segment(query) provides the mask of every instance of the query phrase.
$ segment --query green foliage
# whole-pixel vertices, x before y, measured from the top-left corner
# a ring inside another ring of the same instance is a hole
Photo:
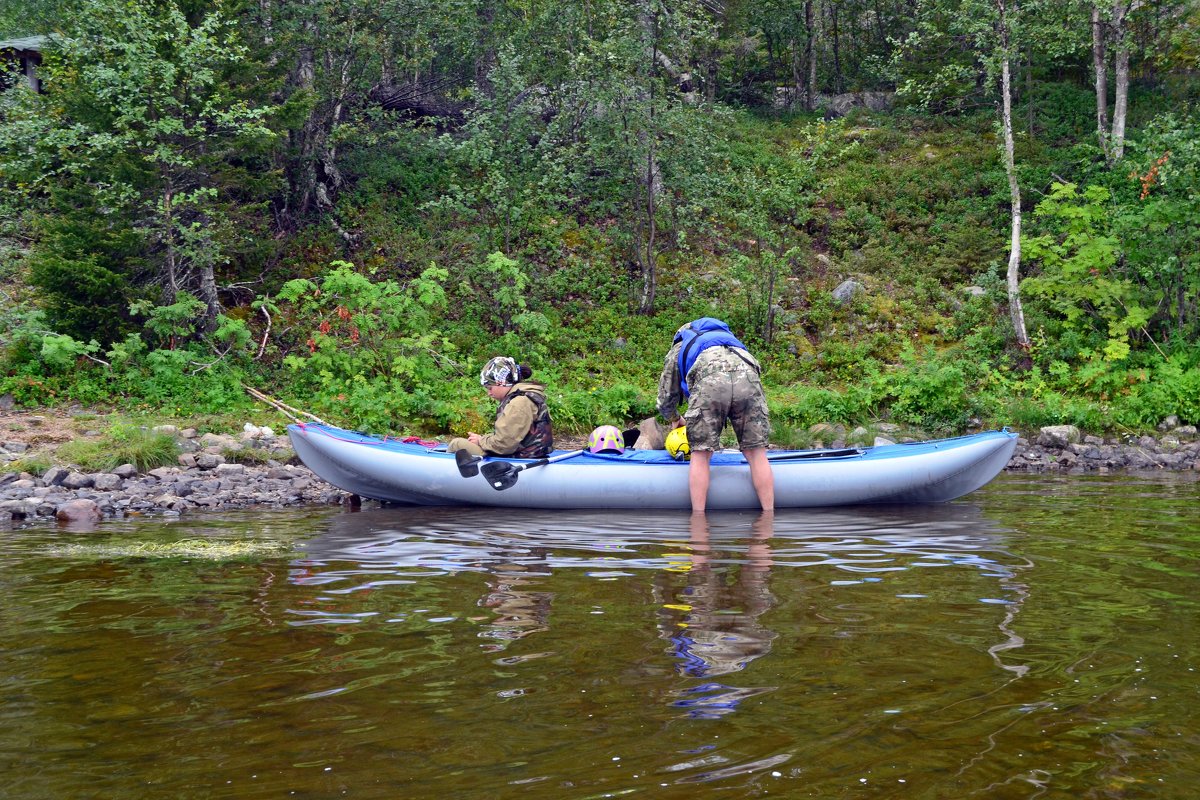
[[[887,400],[893,420],[939,431],[961,429],[973,412],[967,393],[967,368],[956,360],[945,360],[928,351],[921,359],[911,348],[901,356],[901,369],[876,376],[877,392]]]
[[[1064,318],[1069,329],[1100,329],[1107,338],[1102,345],[1104,357],[1110,360],[1122,360],[1130,353],[1129,334],[1141,330],[1150,317],[1141,303],[1134,283],[1118,269],[1121,254],[1119,240],[1108,232],[1111,193],[1102,187],[1090,187],[1081,193],[1074,184],[1055,184],[1049,196],[1038,204],[1035,214],[1061,222],[1062,234],[1058,237],[1049,234],[1025,240],[1023,251],[1029,258],[1041,262],[1042,274],[1024,280],[1021,287],[1033,297],[1045,297]]]
[[[973,415],[1136,425],[1188,409],[1191,343],[1200,335],[1200,246],[1194,80],[1177,68],[1191,63],[1191,17],[1172,5],[1138,34],[1127,162],[1109,169],[1094,146],[1087,4],[1009,3],[1010,50],[1003,53],[991,0],[933,0],[912,4],[767,2],[642,4],[529,2],[510,7],[400,0],[254,4],[19,1],[0,21],[62,31],[61,47],[47,54],[45,95],[18,90],[0,95],[0,387],[19,403],[118,402],[194,414],[244,407],[240,383],[277,386],[299,405],[355,427],[437,432],[484,426],[494,410],[473,378],[481,361],[500,352],[518,356],[547,381],[557,425],[565,432],[652,414],[654,380],[675,326],[701,314],[726,318],[762,359],[781,435],[798,442],[814,422],[862,423],[889,417],[949,430]],[[1034,347],[1027,355],[1010,348],[1002,265],[1007,249],[1008,194],[992,108],[1001,56],[1015,68],[1018,169],[1027,200],[1052,192],[1026,230],[1035,273],[1025,284]],[[776,100],[898,87],[907,103],[953,114],[855,112],[838,121],[774,106]],[[868,290],[843,306],[829,293],[851,276]],[[635,315],[651,278],[657,281],[654,305]],[[963,283],[982,285],[984,296],[966,297]],[[1080,187],[1072,198],[1050,182]]]
[[[80,0],[79,12],[69,18],[44,59],[46,93],[7,92],[0,134],[0,170],[27,197],[47,206],[51,234],[42,244],[32,277],[53,300],[48,306],[53,325],[76,336],[114,341],[124,332],[119,325],[132,283],[157,278],[169,305],[180,291],[191,289],[206,300],[193,325],[196,332],[212,332],[219,309],[213,273],[227,261],[241,235],[231,203],[235,189],[222,182],[239,172],[231,163],[271,133],[263,124],[266,108],[254,108],[231,93],[221,70],[245,56],[245,48],[235,43],[230,22],[217,7],[193,22],[175,2],[148,5],[106,0]],[[78,247],[55,247],[74,238]]]
[[[147,429],[134,426],[119,425],[113,428],[100,440],[76,439],[61,446],[56,452],[56,458],[90,472],[109,471],[125,463],[133,464],[140,471],[176,464],[179,451],[174,438],[166,434],[155,433]]]
[[[462,371],[451,357],[455,350],[436,322],[445,311],[447,271],[432,265],[405,286],[389,280],[373,282],[345,262],[335,261],[319,280],[295,279],[285,284],[274,298],[263,298],[297,326],[294,333],[276,343],[285,354],[284,364],[293,371],[295,385],[317,396],[319,405],[374,429],[390,430],[398,423],[445,427],[454,417],[455,388],[451,383]]]

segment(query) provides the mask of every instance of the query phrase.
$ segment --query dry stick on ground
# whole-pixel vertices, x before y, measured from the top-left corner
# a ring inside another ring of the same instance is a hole
[[[274,407],[294,422],[302,422],[295,415],[305,416],[319,424],[326,425],[330,424],[315,415],[295,408],[279,401],[252,387],[243,384],[243,386],[251,396]]]

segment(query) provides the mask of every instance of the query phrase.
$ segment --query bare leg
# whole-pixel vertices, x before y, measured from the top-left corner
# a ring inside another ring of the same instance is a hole
[[[693,514],[703,514],[706,509],[706,500],[710,479],[710,463],[712,452],[693,450],[690,457],[689,480],[689,488],[692,510]]]
[[[753,448],[742,451],[750,469],[752,483],[763,511],[767,513],[774,513],[774,485],[773,472],[767,456],[767,448]],[[707,470],[706,472],[706,488],[707,486]]]

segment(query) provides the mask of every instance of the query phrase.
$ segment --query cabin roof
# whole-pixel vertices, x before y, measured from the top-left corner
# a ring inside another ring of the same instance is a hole
[[[11,50],[40,51],[45,47],[49,40],[50,36],[40,35],[4,40],[0,41],[0,50]]]

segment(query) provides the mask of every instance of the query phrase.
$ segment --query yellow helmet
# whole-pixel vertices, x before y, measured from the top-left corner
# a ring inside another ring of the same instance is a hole
[[[665,438],[665,448],[674,459],[679,460],[687,460],[690,456],[690,446],[688,442],[685,426],[680,426],[670,431]]]

